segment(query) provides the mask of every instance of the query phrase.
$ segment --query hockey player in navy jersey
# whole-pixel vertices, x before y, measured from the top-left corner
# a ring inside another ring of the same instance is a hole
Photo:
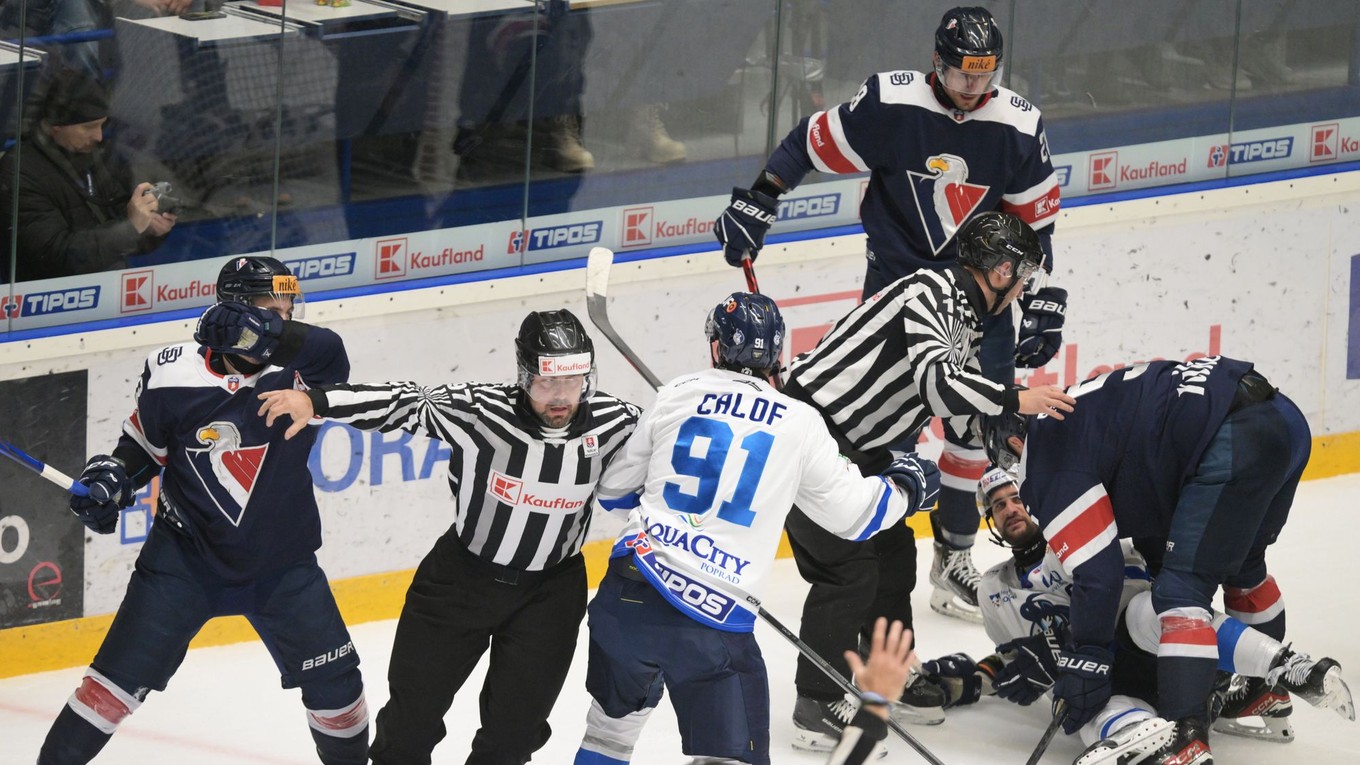
[[[810,171],[841,174],[869,172],[868,185],[859,209],[868,247],[863,296],[865,300],[893,281],[922,269],[943,270],[956,261],[956,234],[966,221],[983,212],[1000,210],[1019,216],[1039,233],[1048,274],[1053,272],[1051,235],[1060,205],[1059,189],[1039,109],[1018,94],[1001,86],[1005,44],[995,19],[982,7],[956,7],[945,13],[936,32],[932,72],[894,71],[872,75],[849,102],[805,118],[786,136],[750,189],[734,188],[731,203],[714,227],[729,264],[738,265],[745,254],[756,257],[777,214],[778,197],[799,185]],[[978,527],[972,492],[987,465],[979,449],[949,435],[941,461],[942,489],[939,509],[931,517],[935,540],[931,608],[947,615],[977,621],[977,574],[970,553]],[[980,358],[983,374],[995,383],[1010,384],[1017,364],[1037,369],[1049,361],[1060,348],[1068,293],[1062,288],[1040,285],[1021,299],[1023,315],[1017,342],[1010,311],[986,319]]]
[[[1124,368],[1089,379],[1069,389],[1079,404],[1065,420],[1017,415],[985,416],[978,423],[989,457],[1004,467],[1019,462],[1022,497],[1043,529],[1049,547],[1072,576],[1069,636],[1058,657],[1054,693],[1070,709],[1064,728],[1071,733],[1094,716],[1110,697],[1112,658],[1124,572],[1119,539],[1165,539],[1165,548],[1152,588],[1152,605],[1161,623],[1157,670],[1161,714],[1176,723],[1176,736],[1161,756],[1186,765],[1212,762],[1207,735],[1207,711],[1219,655],[1210,602],[1221,585],[1228,614],[1277,640],[1284,640],[1285,612],[1280,592],[1266,568],[1265,551],[1283,528],[1311,447],[1309,427],[1300,410],[1247,362],[1214,356],[1182,363],[1161,361]]]
[[[1060,644],[1067,639],[1073,577],[1046,542],[1041,530],[1020,499],[1015,476],[996,468],[984,475],[977,493],[993,541],[1011,550],[1011,557],[983,573],[980,592],[985,629],[997,652],[975,663],[967,654],[953,654],[926,663],[923,668],[948,688],[951,706],[971,704],[990,692],[1021,705],[1030,705],[1054,686]],[[1175,733],[1172,723],[1156,715],[1159,702],[1156,665],[1161,626],[1151,604],[1150,583],[1144,560],[1127,539],[1121,542],[1124,567],[1110,699],[1078,732],[1088,748],[1076,760],[1074,765],[1127,765],[1134,762],[1158,763],[1148,756],[1165,746]],[[1218,641],[1219,668],[1244,678],[1234,685],[1241,689],[1254,682],[1273,690],[1268,698],[1248,699],[1242,692],[1221,692],[1222,710],[1214,729],[1248,716],[1262,716],[1265,726],[1241,726],[1255,737],[1285,742],[1293,741],[1288,691],[1296,693],[1313,705],[1328,708],[1353,721],[1354,703],[1336,662],[1329,658],[1313,660],[1229,615],[1214,612],[1212,622]]]
[[[628,763],[637,731],[668,688],[686,754],[715,762],[769,763],[769,695],[765,666],[752,632],[763,587],[776,553],[784,520],[794,502],[815,522],[846,539],[865,539],[934,503],[939,474],[933,462],[910,453],[890,463],[880,476],[865,476],[841,454],[818,411],[780,393],[776,385],[785,327],[775,303],[761,294],[735,293],[711,311],[706,326],[714,368],[678,378],[663,386],[619,455],[600,479],[596,496],[600,507],[628,517],[597,595],[589,607],[590,647],[586,686],[594,699],[576,765]]]
[[[299,688],[319,760],[326,765],[362,765],[367,759],[368,719],[358,658],[315,553],[321,544],[321,526],[307,463],[315,437],[312,428],[303,437],[284,440],[284,426],[268,427],[257,414],[257,392],[339,382],[348,378],[349,364],[342,340],[332,331],[298,322],[302,298],[297,280],[280,261],[269,257],[236,257],[224,264],[217,281],[217,302],[201,315],[193,341],[158,349],[149,355],[137,389],[136,404],[111,455],[93,456],[78,480],[89,488],[89,498],[71,497],[71,509],[87,527],[100,534],[111,534],[139,488],[161,475],[156,520],[140,553],[123,601],[89,670],[48,733],[37,761],[42,765],[89,762],[152,690],[162,691],[185,657],[188,644],[210,617],[243,614],[261,637],[277,665],[285,688]],[[231,710],[219,707],[205,712],[228,720]]]

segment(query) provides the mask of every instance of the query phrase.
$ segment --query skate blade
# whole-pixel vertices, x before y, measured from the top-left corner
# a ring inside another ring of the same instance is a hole
[[[1212,729],[1216,732],[1272,743],[1290,743],[1295,739],[1292,725],[1287,718],[1259,718],[1241,718],[1244,719],[1261,719],[1262,725],[1250,725],[1233,718],[1220,718],[1213,724]]]
[[[798,730],[790,745],[796,750],[826,754],[834,751],[839,742],[826,735],[810,731]],[[888,756],[888,748],[880,742],[875,748],[871,755],[872,759],[882,759]]]
[[[1084,755],[1075,761],[1073,765],[1104,765],[1108,763],[1119,763],[1119,765],[1134,765],[1171,742],[1175,735],[1175,725],[1171,721],[1159,718],[1154,718],[1142,722],[1127,741],[1116,747]],[[1127,755],[1130,759],[1123,759]]]
[[[919,725],[930,726],[942,724],[945,719],[945,713],[942,707],[915,707],[898,702],[894,702],[891,706],[890,714],[893,720],[904,725]]]
[[[1341,716],[1351,721],[1356,721],[1355,707],[1351,692],[1347,684],[1340,674],[1340,666],[1334,666],[1325,674],[1323,685],[1324,693],[1317,701],[1304,697],[1308,701],[1315,706],[1332,709]]]
[[[948,617],[979,624],[984,623],[981,610],[962,601],[950,591],[937,588],[932,593],[929,604],[932,611]]]

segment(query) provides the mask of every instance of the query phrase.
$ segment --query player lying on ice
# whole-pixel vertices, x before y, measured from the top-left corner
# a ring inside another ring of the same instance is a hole
[[[1023,705],[1032,704],[1054,685],[1060,646],[1066,643],[1072,579],[1023,503],[1014,476],[993,467],[979,484],[978,501],[995,542],[1012,550],[1012,557],[984,572],[979,590],[985,629],[998,651],[976,663],[965,654],[954,654],[926,663],[923,670],[945,688],[949,707],[970,704],[991,693]],[[1122,547],[1125,569],[1114,664],[1110,673],[1113,696],[1078,732],[1088,748],[1076,759],[1076,765],[1180,762],[1171,746],[1175,732],[1173,722],[1157,717],[1158,696],[1156,662],[1162,627],[1153,609],[1145,559],[1127,541]],[[1216,694],[1222,707],[1215,730],[1237,733],[1242,717],[1262,715],[1267,725],[1251,735],[1282,741],[1292,741],[1290,692],[1354,721],[1354,704],[1336,662],[1328,658],[1314,660],[1225,614],[1215,612],[1212,622],[1216,632],[1219,667],[1225,682],[1232,672],[1248,678],[1244,686],[1252,693]]]

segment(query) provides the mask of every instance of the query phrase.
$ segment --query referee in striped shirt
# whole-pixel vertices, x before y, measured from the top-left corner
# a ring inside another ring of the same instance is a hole
[[[634,430],[639,410],[622,400],[593,391],[595,375],[593,346],[579,320],[567,310],[529,313],[517,337],[518,385],[462,383],[425,388],[411,383],[345,384],[267,396],[261,411],[269,420],[287,413],[298,430],[315,414],[365,430],[404,431],[445,441],[453,448],[447,477],[457,507],[454,523],[420,564],[407,595],[396,632],[389,671],[390,699],[378,715],[370,755],[375,765],[430,763],[433,749],[445,735],[443,720],[456,694],[490,644],[491,660],[481,695],[481,726],[474,738],[468,765],[521,765],[550,738],[547,719],[567,675],[586,605],[586,570],[580,551],[590,520],[590,498],[602,470]]]
[[[792,361],[785,393],[818,407],[846,454],[867,474],[881,472],[891,461],[890,444],[915,443],[930,418],[938,415],[960,439],[973,439],[967,424],[973,415],[1011,412],[1048,413],[1061,420],[1061,411],[1070,411],[1073,400],[1055,385],[1019,390],[987,380],[981,372],[978,359],[983,317],[1008,311],[1031,275],[1041,268],[1044,256],[1037,234],[1016,215],[987,211],[969,220],[958,232],[958,262],[943,270],[920,270],[891,283],[839,320],[813,349]],[[795,510],[786,523],[799,571],[812,585],[805,604],[800,633],[803,640],[845,674],[848,669],[839,657],[870,632],[876,616],[912,625],[910,595],[915,583],[916,549],[911,531],[904,523],[861,543],[836,538]],[[800,657],[795,683],[800,697],[795,707],[795,725],[806,732],[831,719],[825,707],[842,696],[842,691],[811,663]],[[909,685],[897,714],[906,722],[931,724],[943,721],[942,699]]]

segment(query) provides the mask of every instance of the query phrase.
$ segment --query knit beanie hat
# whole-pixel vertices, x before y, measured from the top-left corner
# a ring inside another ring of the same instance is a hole
[[[108,94],[102,84],[85,72],[67,69],[60,72],[51,81],[43,101],[40,118],[52,126],[67,126],[92,122],[109,116],[110,106]]]

